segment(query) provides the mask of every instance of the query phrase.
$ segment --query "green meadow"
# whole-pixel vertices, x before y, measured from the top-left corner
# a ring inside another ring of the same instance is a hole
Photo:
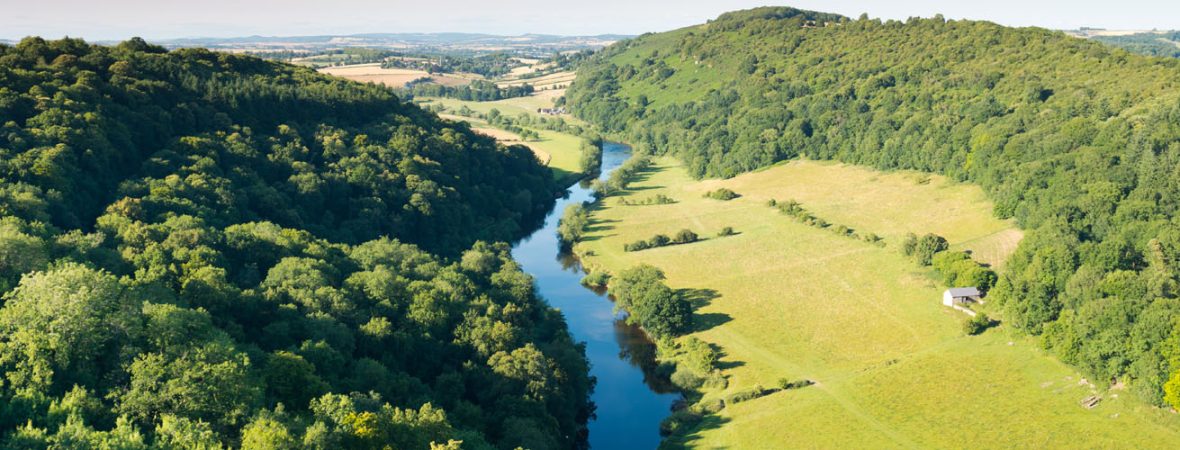
[[[692,180],[676,160],[658,157],[655,165],[619,196],[607,198],[593,209],[588,235],[576,248],[589,266],[614,272],[645,262],[664,270],[672,288],[697,290],[696,336],[720,348],[728,388],[703,393],[707,402],[759,385],[771,387],[780,379],[811,379],[814,385],[729,405],[688,432],[665,442],[670,447],[715,448],[1042,448],[1048,445],[1094,448],[1156,448],[1180,441],[1180,418],[1142,403],[1125,390],[1101,388],[1041,350],[1037,340],[1016,335],[1003,324],[978,336],[964,336],[961,325],[967,316],[940,305],[943,286],[932,272],[904,256],[898,248],[905,233],[935,233],[947,238],[953,249],[965,250],[999,270],[1023,235],[1012,222],[995,219],[989,202],[980,188],[917,172],[881,172],[836,163],[796,161],[726,180]],[[766,204],[769,199],[794,200],[827,222],[885,238],[883,247],[798,223]],[[660,233],[671,235],[686,227],[706,238],[701,242],[626,253],[622,245]],[[641,200],[661,193],[677,202],[665,205],[624,206],[619,199]],[[731,189],[742,196],[726,202],[702,197],[704,193],[722,187]],[[1079,402],[1095,394],[1103,400],[1089,410]],[[722,227],[733,227],[737,236],[715,237]]]

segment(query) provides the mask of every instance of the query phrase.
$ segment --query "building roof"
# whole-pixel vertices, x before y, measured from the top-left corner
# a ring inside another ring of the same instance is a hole
[[[967,297],[982,296],[981,292],[975,287],[959,287],[957,288],[951,288],[947,290],[951,295],[953,297]]]

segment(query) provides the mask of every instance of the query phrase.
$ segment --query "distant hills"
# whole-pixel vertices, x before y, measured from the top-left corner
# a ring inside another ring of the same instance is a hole
[[[407,50],[452,53],[459,52],[482,53],[504,51],[527,55],[546,56],[559,52],[601,48],[631,36],[609,34],[589,36],[568,36],[537,34],[528,34],[509,36],[473,33],[367,33],[344,35],[285,36],[254,36],[219,38],[202,37],[159,40],[153,42],[168,48],[201,47],[226,51],[270,52],[279,51],[319,52],[351,48],[370,48],[392,50]]]
[[[1180,57],[1180,31],[1138,30],[1111,30],[1092,28],[1083,28],[1078,30],[1069,30],[1065,33],[1075,36],[1086,38],[1101,42],[1133,52],[1153,56],[1171,57],[1176,58]]]

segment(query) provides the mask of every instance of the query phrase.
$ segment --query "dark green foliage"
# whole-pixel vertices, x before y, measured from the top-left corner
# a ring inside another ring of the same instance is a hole
[[[792,380],[794,381],[784,378],[779,380],[778,384],[778,388],[784,390],[797,389],[813,385],[814,381],[806,379]]]
[[[731,394],[726,401],[731,404],[738,403],[755,399],[778,392],[784,389],[779,387],[767,388],[760,385],[755,385],[754,387]]]
[[[616,308],[628,311],[627,322],[638,325],[655,338],[673,337],[690,331],[692,324],[692,306],[663,283],[664,275],[660,270],[650,265],[643,264],[621,272],[611,280],[609,291],[616,301]]]
[[[493,101],[531,95],[533,91],[533,86],[529,84],[516,85],[505,87],[498,87],[495,82],[483,80],[474,80],[468,84],[456,86],[451,86],[435,83],[432,78],[427,77],[407,83],[403,91],[411,96],[434,97],[444,97],[467,101]]]
[[[0,448],[283,448],[423,448],[455,438],[473,445],[573,447],[589,415],[587,361],[566,330],[561,315],[535,296],[533,282],[510,258],[508,245],[480,243],[479,239],[511,239],[545,211],[558,185],[526,148],[503,146],[398,100],[385,88],[335,80],[307,70],[234,55],[195,50],[164,51],[137,39],[112,47],[29,38],[12,47],[0,46],[0,286]]]
[[[564,246],[570,247],[581,239],[590,221],[589,214],[584,204],[579,203],[567,205],[559,222],[558,229],[558,236]]]
[[[931,260],[933,268],[941,274],[944,284],[951,287],[977,287],[980,291],[985,293],[993,287],[998,278],[995,272],[971,259],[969,255],[963,252],[944,251],[936,254]]]
[[[986,314],[981,313],[963,322],[963,330],[966,335],[977,335],[996,325],[995,321],[989,318]]]
[[[677,202],[664,194],[657,194],[653,196],[635,200],[630,200],[626,198],[622,198],[619,200],[619,204],[625,206],[635,206],[658,205],[673,204]]]
[[[934,234],[927,234],[919,238],[912,233],[907,233],[902,245],[902,251],[905,255],[913,258],[920,264],[924,266],[931,265],[934,255],[947,249],[949,245],[945,238]]]
[[[641,154],[635,154],[613,171],[607,181],[603,182],[596,180],[592,184],[593,189],[598,197],[605,197],[613,195],[626,189],[630,183],[634,182],[651,164],[650,158]]]
[[[446,55],[398,55],[383,62],[382,67],[387,68],[401,68],[422,70],[432,74],[437,73],[472,73],[481,75],[487,78],[493,78],[505,75],[513,69],[525,65],[509,53],[498,52],[489,54],[476,56]]]
[[[698,240],[697,234],[687,229],[682,229],[673,237],[672,242],[674,244],[685,244],[695,242]]]
[[[583,140],[580,146],[581,153],[579,161],[579,168],[581,173],[589,176],[597,173],[601,170],[603,151],[603,140],[599,137],[594,137],[596,138]]]
[[[662,247],[670,245],[675,245],[692,243],[699,240],[699,236],[690,230],[686,229],[681,229],[673,238],[663,234],[658,234],[646,240],[640,240],[624,244],[624,251],[630,252]]]
[[[715,190],[707,192],[704,195],[705,198],[710,198],[718,200],[726,201],[738,198],[741,196],[733,191],[727,188],[720,188]]]
[[[726,226],[721,229],[717,234],[717,236],[722,237],[730,236],[735,235],[737,234],[733,228],[729,226]]]
[[[611,276],[610,273],[603,270],[593,270],[582,279],[581,282],[584,286],[595,288],[605,288],[608,284]]]
[[[1004,27],[993,23],[943,19],[859,20],[786,8],[763,8],[726,14],[707,25],[620,42],[584,63],[567,97],[573,112],[640,148],[678,155],[694,176],[731,176],[801,155],[820,160],[834,159],[878,168],[920,170],[978,184],[990,195],[1000,218],[1013,218],[1027,232],[989,296],[1004,310],[1006,322],[1033,334],[1055,330],[1048,344],[1055,353],[1099,379],[1131,377],[1145,399],[1161,404],[1165,379],[1180,379],[1180,360],[1163,356],[1166,341],[1180,339],[1180,333],[1159,324],[1177,321],[1176,287],[1180,262],[1180,184],[1173,183],[1180,166],[1180,60],[1144,57],[1051,30]],[[933,256],[928,244],[919,252],[916,235],[907,252]]]

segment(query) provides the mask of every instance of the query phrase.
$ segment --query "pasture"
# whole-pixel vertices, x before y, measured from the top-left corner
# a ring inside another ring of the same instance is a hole
[[[610,197],[593,209],[587,238],[575,248],[588,265],[616,272],[644,261],[663,269],[672,288],[696,290],[696,336],[722,350],[721,366],[730,383],[724,390],[705,392],[705,400],[719,399],[757,385],[772,386],[780,379],[811,379],[817,384],[730,405],[666,446],[703,448],[931,448],[1157,447],[1180,441],[1180,418],[1137,401],[1127,390],[1104,390],[1041,350],[1035,339],[1018,336],[1002,325],[979,336],[963,336],[960,324],[967,316],[940,306],[941,283],[926,269],[902,255],[898,247],[904,233],[935,233],[946,237],[954,249],[971,250],[976,258],[1000,269],[1022,236],[1012,223],[993,218],[991,204],[980,189],[931,175],[908,172],[885,173],[836,163],[795,161],[727,180],[692,180],[674,159],[662,158],[621,196],[638,199],[664,194],[677,201],[669,205],[621,206],[619,197]],[[886,238],[884,248],[798,223],[766,204],[769,199],[794,200],[824,220]],[[625,253],[622,244],[662,233],[670,235],[685,227],[708,239],[700,242]],[[724,186],[743,196],[727,202],[703,198],[704,193]],[[1102,395],[1103,401],[1091,410],[1078,404],[1089,395]],[[716,238],[718,229],[732,226],[738,235]]]

